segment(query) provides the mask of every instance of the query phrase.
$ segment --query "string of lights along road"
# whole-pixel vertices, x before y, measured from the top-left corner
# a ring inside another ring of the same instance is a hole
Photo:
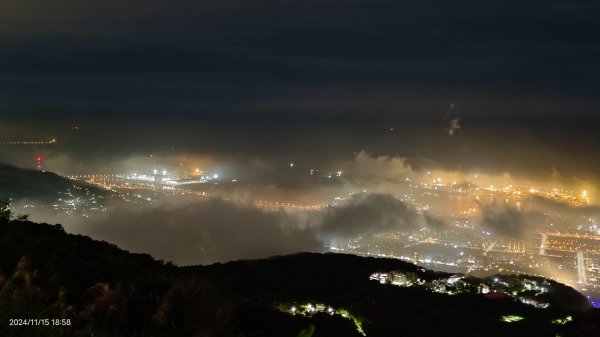
[[[0,141],[0,145],[52,145],[57,143],[57,140],[53,138],[53,139],[45,141],[38,141],[34,140],[30,141],[18,140],[4,141]]]

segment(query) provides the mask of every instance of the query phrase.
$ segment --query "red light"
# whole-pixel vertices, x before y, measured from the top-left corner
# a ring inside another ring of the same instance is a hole
[[[39,170],[43,170],[44,158],[42,155],[35,155],[34,158],[34,162],[35,168]]]

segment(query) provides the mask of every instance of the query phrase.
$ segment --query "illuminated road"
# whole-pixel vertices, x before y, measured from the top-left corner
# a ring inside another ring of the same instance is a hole
[[[166,191],[171,192],[202,197],[217,197],[206,192],[162,185],[158,186],[148,183],[147,184],[141,183],[117,182],[117,181],[126,179],[126,176],[121,174],[111,174],[107,175],[97,174],[90,174],[86,175],[72,175],[67,177],[74,180],[81,180],[87,183],[96,185],[103,188],[118,192],[119,190],[124,191],[143,190],[147,191],[162,192]],[[299,204],[295,203],[272,201],[256,200],[252,203],[257,207],[274,210],[273,209],[305,210],[316,211],[323,208],[325,204]]]
[[[26,141],[22,140],[4,141],[0,141],[0,145],[52,145],[57,143],[56,139],[50,139],[52,140],[44,141]]]

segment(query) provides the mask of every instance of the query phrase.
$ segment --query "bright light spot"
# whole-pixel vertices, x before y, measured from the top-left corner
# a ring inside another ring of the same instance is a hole
[[[520,321],[524,319],[524,317],[516,315],[505,315],[507,316],[502,316],[501,319],[504,323],[505,322],[509,323],[516,322]]]
[[[572,321],[572,316],[568,316],[566,317],[561,319],[557,319],[551,321],[553,322],[551,323],[559,325],[564,325]]]

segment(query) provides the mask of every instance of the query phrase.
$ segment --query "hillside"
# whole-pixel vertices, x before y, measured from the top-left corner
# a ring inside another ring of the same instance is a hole
[[[12,165],[0,163],[0,197],[5,198],[10,198],[17,201],[23,199],[45,202],[52,202],[60,198],[69,197],[87,197],[91,195],[102,197],[110,196],[110,192],[91,185],[80,183],[58,175],[54,173],[20,168]]]
[[[508,296],[490,296],[463,291],[454,295],[433,292],[424,286],[401,287],[368,279],[373,273],[391,271],[417,276],[422,284],[436,284],[436,280],[447,279],[449,275],[426,270],[397,260],[369,258],[337,254],[299,254],[252,261],[241,261],[207,266],[179,267],[153,259],[147,255],[129,253],[109,243],[95,241],[87,237],[66,234],[61,227],[20,221],[0,223],[0,336],[315,336],[441,336],[591,336],[600,334],[600,313],[587,305],[584,297],[572,289],[552,281],[515,276],[502,276],[502,283],[539,282],[547,288],[542,296],[548,307],[543,309],[533,307]],[[55,318],[69,320],[68,326],[7,326],[12,318]],[[494,282],[490,280],[468,279],[474,283]]]

